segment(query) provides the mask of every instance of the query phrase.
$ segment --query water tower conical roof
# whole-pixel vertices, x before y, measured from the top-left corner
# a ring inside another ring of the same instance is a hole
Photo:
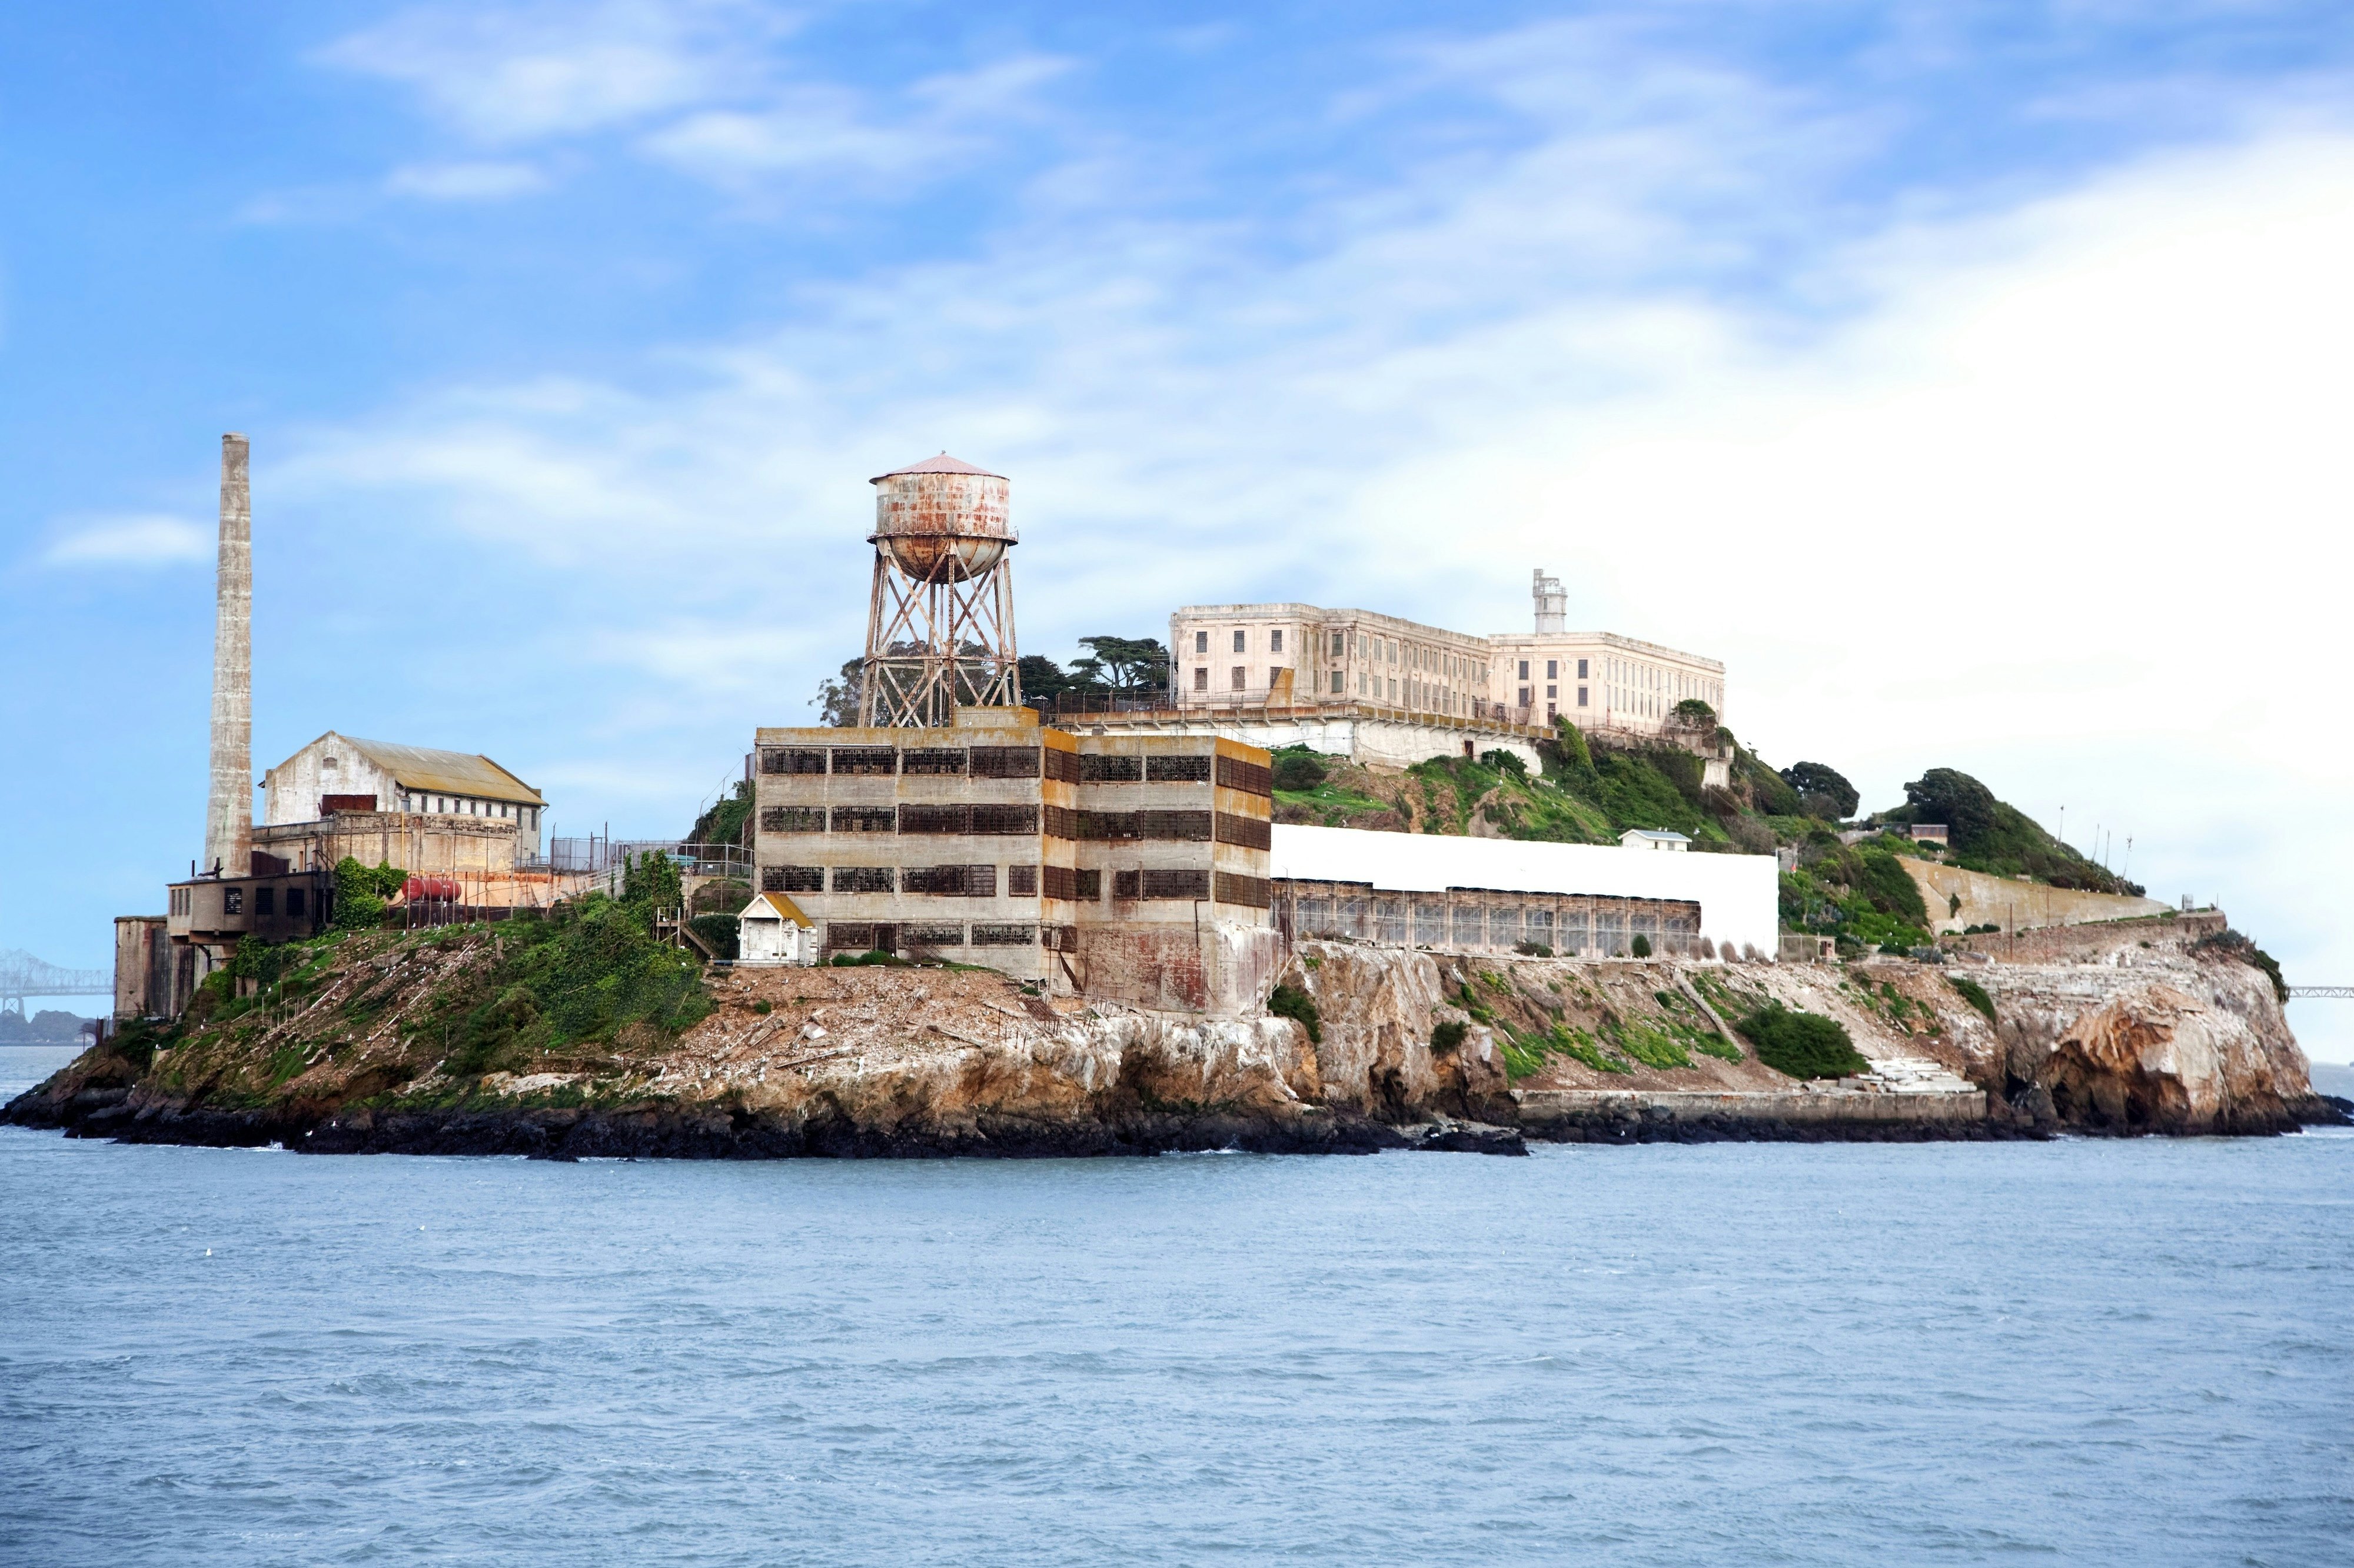
[[[1007,477],[967,463],[943,451],[937,456],[875,477],[869,483],[878,483],[886,479],[905,474],[937,473],[960,473],[1003,479]]]

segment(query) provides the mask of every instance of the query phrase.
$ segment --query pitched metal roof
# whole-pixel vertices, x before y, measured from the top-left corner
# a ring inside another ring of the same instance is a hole
[[[943,451],[937,456],[875,477],[871,482],[879,482],[883,479],[907,474],[924,473],[961,473],[1002,478],[1006,477],[964,462]]]
[[[813,923],[785,894],[765,892],[756,895],[739,915],[739,918],[762,918],[776,917],[790,921],[804,928],[813,928]]]
[[[376,741],[339,735],[335,737],[357,751],[405,788],[533,805],[546,804],[541,794],[486,757]]]

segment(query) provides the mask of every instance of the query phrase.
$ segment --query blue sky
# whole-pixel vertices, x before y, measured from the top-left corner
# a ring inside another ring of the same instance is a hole
[[[1926,766],[1963,766],[2084,846],[2099,822],[2157,894],[2212,895],[2306,981],[2354,980],[2345,886],[2342,604],[2354,228],[2353,16],[2327,5],[1040,7],[652,4],[16,6],[0,20],[0,385],[11,486],[0,505],[0,641],[12,766],[0,770],[0,944],[98,966],[113,914],[151,908],[199,836],[210,631],[210,516],[219,432],[254,440],[258,765],[328,729],[493,754],[549,792],[556,828],[673,833],[735,768],[754,724],[792,722],[861,630],[869,474],[944,448],[1013,476],[1023,646],[1061,656],[1093,631],[1158,633],[1177,602],[1269,597],[1369,607],[1479,631],[1518,628],[1533,565],[1566,577],[1575,620],[1715,654],[1731,666],[1731,723],[1773,761],[1830,760],[1886,805]],[[2295,1022],[2317,1055],[2354,1056],[2354,1022],[2300,1003]]]

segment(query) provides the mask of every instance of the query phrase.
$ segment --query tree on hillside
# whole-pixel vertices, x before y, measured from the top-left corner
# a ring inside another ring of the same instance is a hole
[[[1846,778],[1826,764],[1802,761],[1780,771],[1780,776],[1798,796],[1805,814],[1838,820],[1851,817],[1860,804],[1860,793]]]
[[[1074,685],[1069,675],[1054,661],[1043,655],[1019,656],[1017,669],[1021,691],[1025,701],[1049,701]]]
[[[1166,692],[1168,652],[1157,640],[1099,635],[1078,639],[1079,645],[1089,652],[1071,663],[1070,673],[1074,688],[1103,692],[1118,696],[1133,697]]]
[[[863,662],[863,656],[851,658],[842,665],[838,676],[822,681],[810,705],[819,708],[821,723],[827,726],[850,726],[858,724],[861,675]]]
[[[1997,824],[1998,802],[1991,791],[1978,780],[1956,769],[1931,768],[1920,779],[1904,785],[1909,814],[1916,822],[1942,822],[1947,826],[1954,850],[1966,853],[1985,847]]]

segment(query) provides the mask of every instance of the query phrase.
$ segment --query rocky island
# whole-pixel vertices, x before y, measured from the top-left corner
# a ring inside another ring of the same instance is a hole
[[[1045,995],[988,969],[891,962],[714,970],[651,938],[631,906],[594,897],[545,918],[411,933],[361,929],[255,951],[174,1025],[129,1027],[5,1107],[7,1122],[124,1141],[283,1147],[311,1152],[508,1153],[543,1157],[1076,1156],[1209,1150],[1348,1153],[1405,1148],[1518,1152],[1529,1139],[1598,1142],[2276,1133],[2341,1118],[2348,1107],[2315,1094],[2270,979],[2218,916],[2184,916],[1945,940],[1932,954],[1812,963],[1458,955],[1338,941],[1295,942],[1266,1012],[1225,1020]]]

